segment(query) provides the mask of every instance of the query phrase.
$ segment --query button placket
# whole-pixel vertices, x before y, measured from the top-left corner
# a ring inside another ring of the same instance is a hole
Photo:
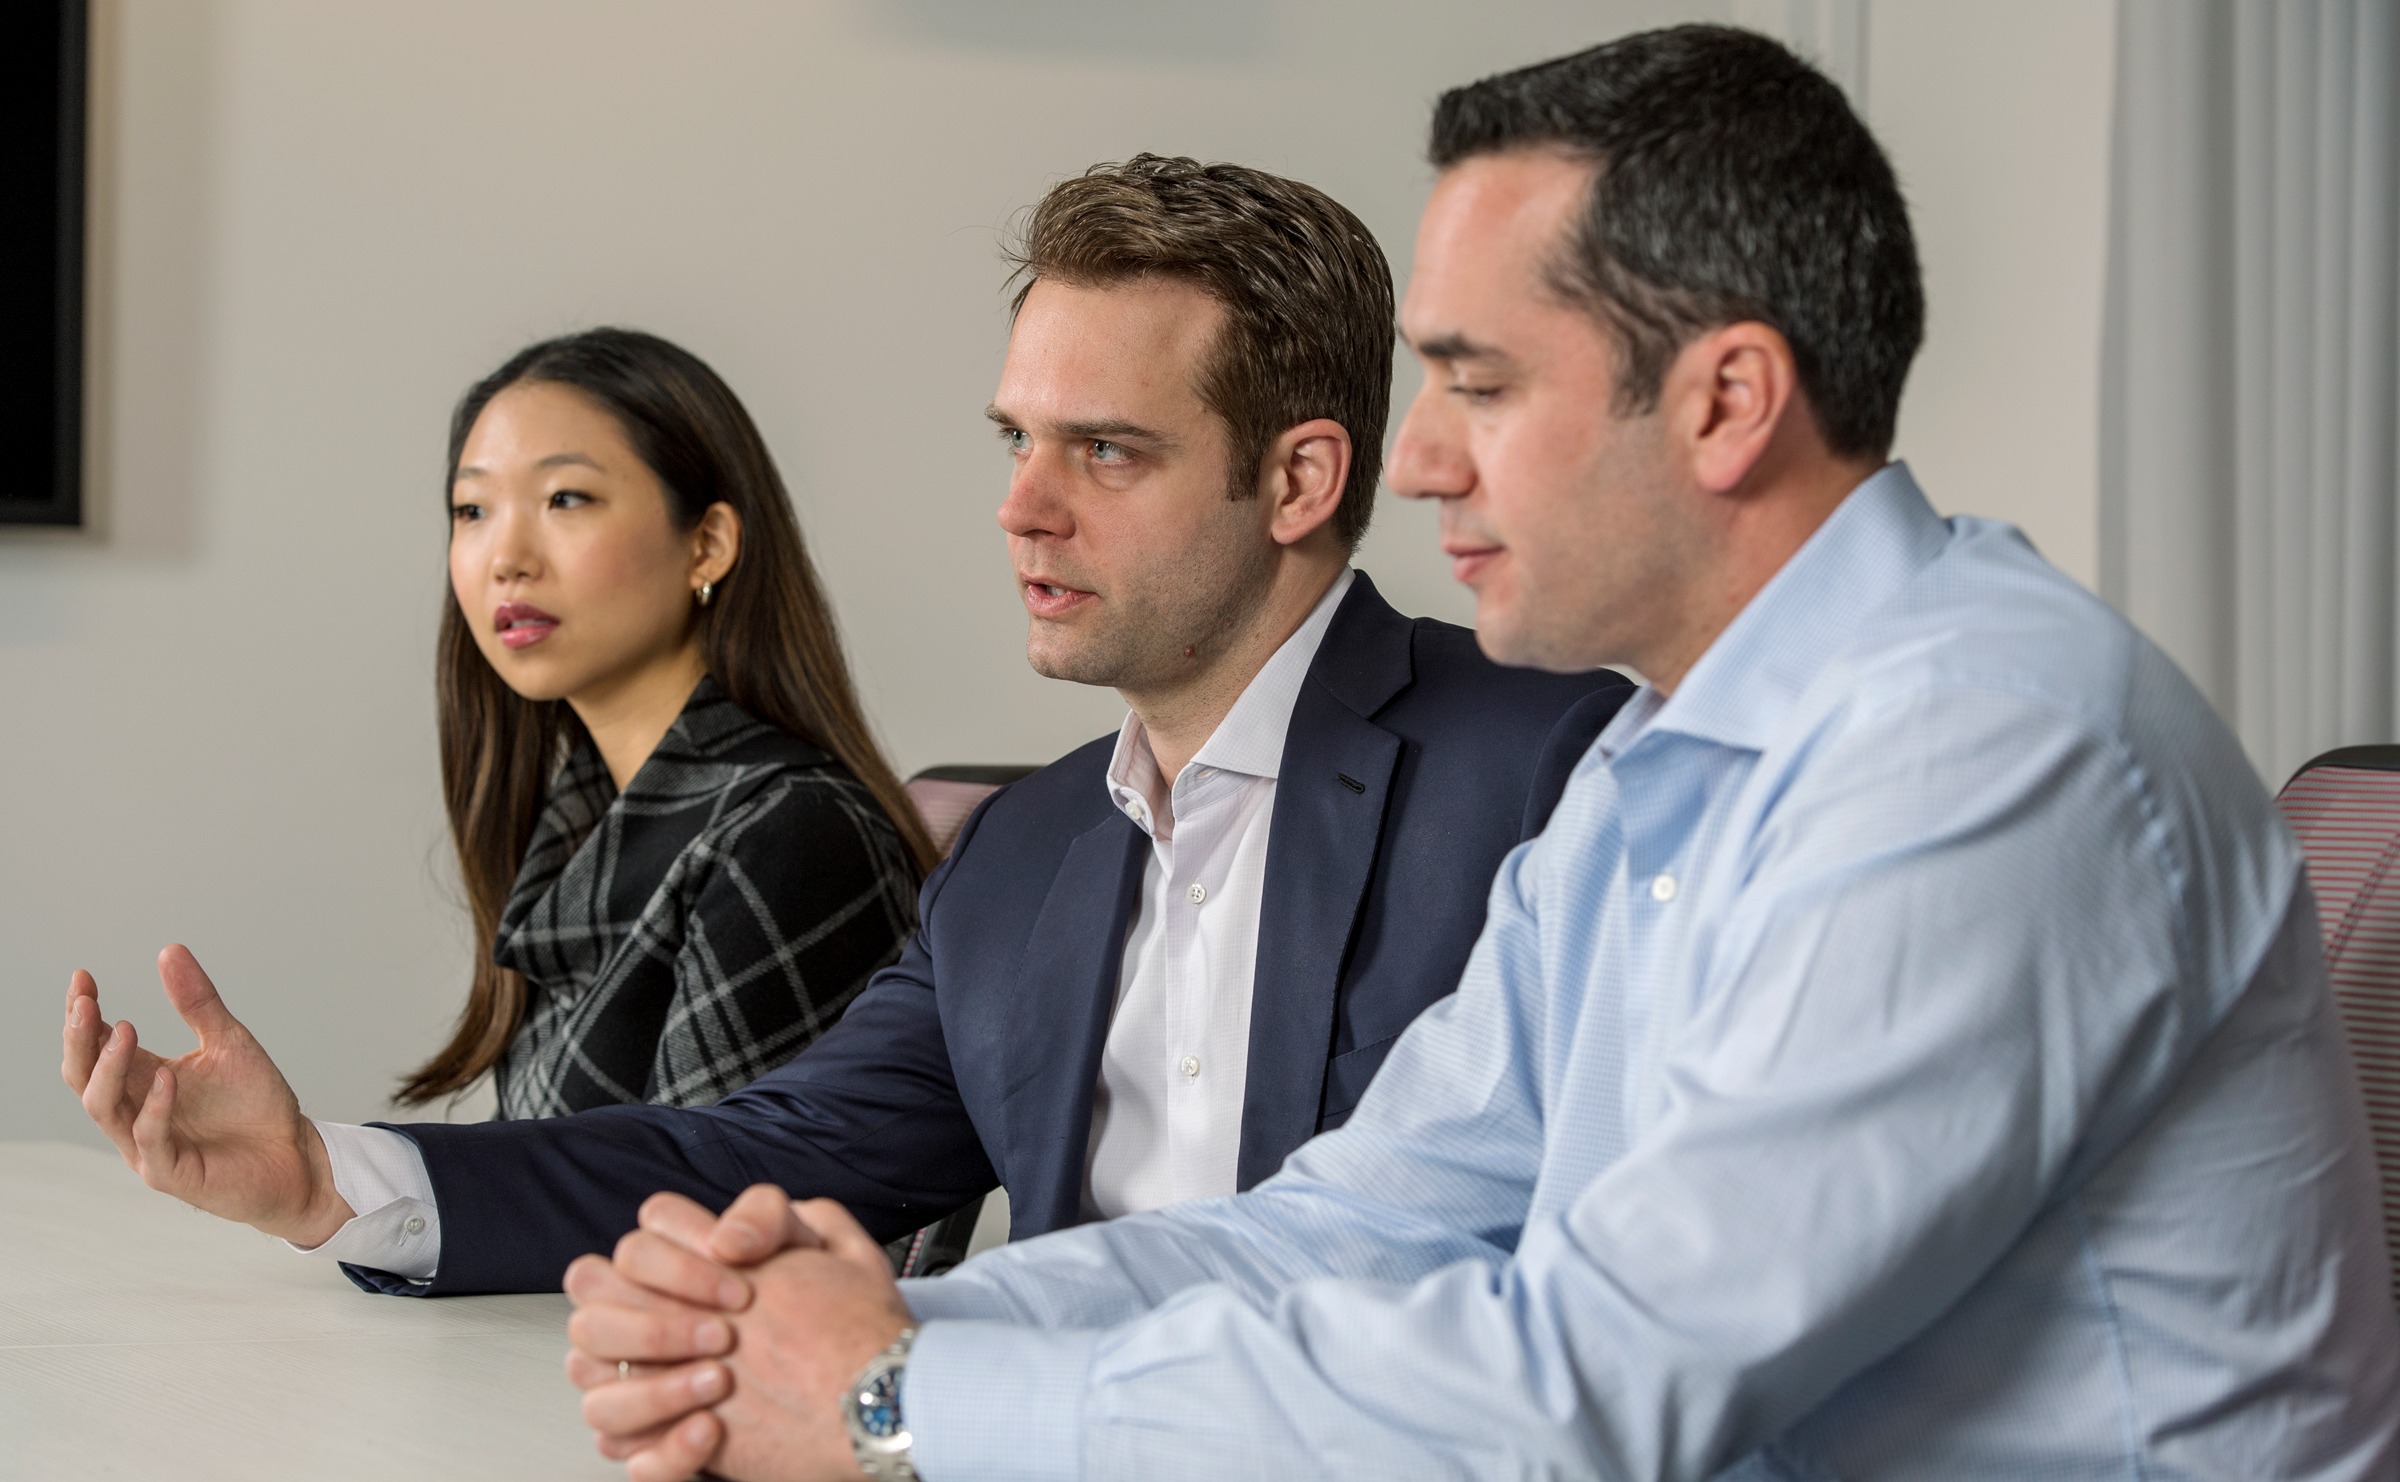
[[[1194,879],[1175,887],[1182,862],[1206,860],[1209,850],[1210,823],[1207,807],[1186,795],[1183,832],[1166,856],[1170,901],[1181,896],[1185,909],[1170,909],[1165,925],[1167,938],[1165,1027],[1170,1105],[1168,1140],[1172,1148],[1189,1137],[1187,1102],[1193,1088],[1193,1072],[1184,1067],[1197,1064],[1190,1051],[1198,1031],[1205,969],[1198,914],[1189,908],[1205,896],[1205,889]]]

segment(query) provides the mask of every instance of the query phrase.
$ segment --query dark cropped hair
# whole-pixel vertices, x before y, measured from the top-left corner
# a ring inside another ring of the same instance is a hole
[[[1743,320],[1769,324],[1791,344],[1799,380],[1829,446],[1840,455],[1883,457],[1891,446],[1904,379],[1923,337],[1923,286],[1906,206],[1888,159],[1835,85],[1774,40],[1722,26],[1692,25],[1645,32],[1453,90],[1439,99],[1431,130],[1429,159],[1444,170],[1471,158],[1520,149],[1557,148],[1598,166],[1588,200],[1553,268],[1555,288],[1599,315],[1619,344],[1621,412],[1655,407],[1667,366],[1683,345],[1705,331]]]
[[[1155,277],[1189,283],[1223,305],[1227,323],[1199,372],[1198,394],[1229,428],[1234,498],[1254,497],[1260,462],[1277,435],[1320,416],[1338,423],[1350,434],[1353,455],[1333,527],[1353,550],[1368,528],[1380,473],[1394,339],[1394,297],[1389,267],[1377,241],[1355,215],[1314,187],[1241,166],[1143,154],[1060,181],[1032,210],[1009,254],[1021,283],[1011,307],[1020,309],[1034,282],[1045,278],[1091,288]]]
[[[716,502],[730,505],[741,521],[740,553],[710,605],[693,609],[705,669],[742,711],[830,752],[871,793],[894,825],[921,874],[936,861],[932,841],[869,729],[825,595],[773,458],[743,404],[707,364],[672,342],[638,331],[603,326],[530,345],[466,391],[451,417],[444,510],[467,439],[490,401],[517,385],[555,385],[577,392],[614,418],[635,452],[663,484],[674,527],[689,531]],[[533,701],[515,693],[484,659],[454,594],[445,598],[437,643],[437,725],[445,801],[478,949],[466,1005],[447,1045],[403,1080],[398,1100],[412,1105],[465,1090],[493,1067],[523,1022],[528,994],[522,975],[493,961],[491,945],[557,767],[586,732],[565,700]]]

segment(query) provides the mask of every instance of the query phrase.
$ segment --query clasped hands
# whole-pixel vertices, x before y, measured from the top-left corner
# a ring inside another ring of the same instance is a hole
[[[626,1462],[630,1482],[681,1482],[705,1469],[744,1482],[861,1477],[838,1407],[842,1391],[911,1321],[882,1248],[837,1202],[791,1200],[770,1184],[747,1189],[720,1217],[678,1194],[656,1194],[641,1206],[638,1229],[621,1239],[612,1257],[582,1256],[566,1272],[565,1289],[577,1306],[569,1324],[568,1377],[584,1391],[583,1412],[603,1455]]]

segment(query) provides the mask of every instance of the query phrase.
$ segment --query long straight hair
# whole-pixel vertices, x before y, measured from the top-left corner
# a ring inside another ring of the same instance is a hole
[[[673,522],[687,531],[718,501],[730,505],[741,521],[740,555],[708,606],[695,608],[704,666],[735,704],[757,719],[816,745],[845,765],[888,814],[921,874],[937,859],[931,839],[867,726],[830,610],[775,464],[749,415],[727,385],[699,358],[659,337],[619,328],[598,328],[532,345],[467,391],[450,426],[445,508],[465,442],[489,401],[515,384],[554,384],[578,391],[615,416],[636,453],[665,486]],[[467,1002],[448,1044],[401,1083],[400,1102],[416,1105],[467,1089],[496,1064],[524,1019],[528,989],[521,975],[492,961],[499,924],[556,770],[587,732],[565,700],[531,701],[513,691],[484,658],[454,592],[444,601],[436,657],[439,746],[446,807],[479,952]]]

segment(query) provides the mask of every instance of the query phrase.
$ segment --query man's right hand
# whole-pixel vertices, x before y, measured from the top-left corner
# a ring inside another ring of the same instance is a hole
[[[125,1160],[147,1184],[208,1212],[247,1224],[307,1248],[328,1240],[354,1213],[335,1188],[327,1149],[282,1075],[249,1031],[233,1017],[189,950],[171,945],[159,957],[159,971],[167,996],[199,1041],[198,1049],[169,1061],[141,1047],[129,1020],[109,1027],[99,1011],[97,984],[87,971],[75,971],[67,994],[62,1077]]]

